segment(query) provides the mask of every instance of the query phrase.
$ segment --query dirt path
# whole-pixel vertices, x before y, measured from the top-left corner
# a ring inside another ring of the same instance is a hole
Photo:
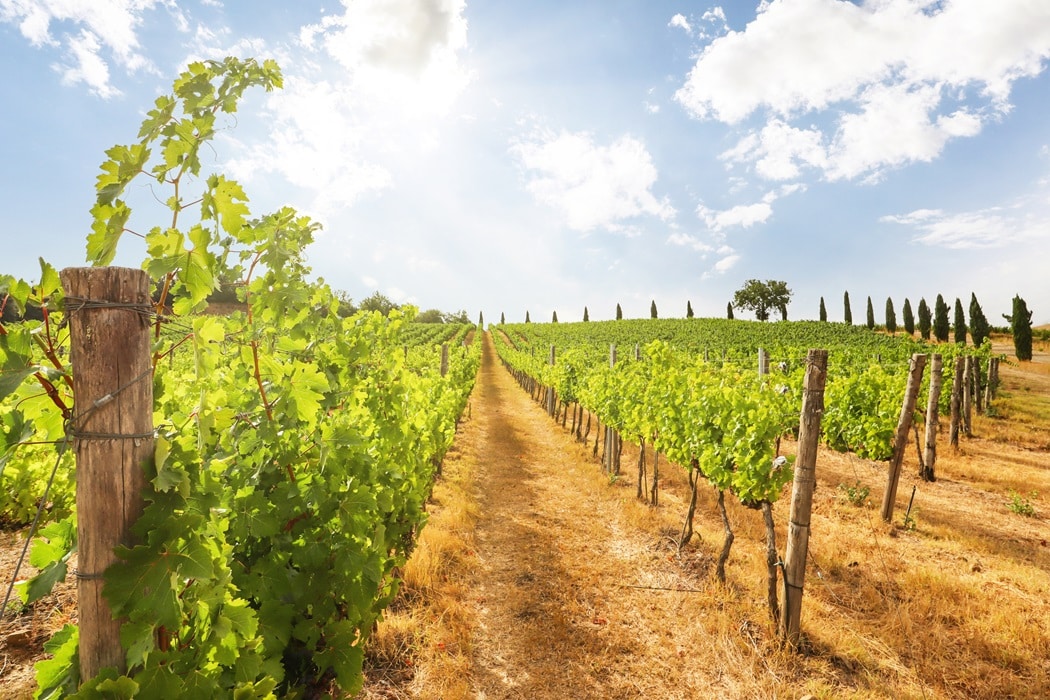
[[[475,534],[479,564],[475,596],[477,626],[473,664],[473,683],[477,698],[558,698],[697,697],[700,689],[719,686],[714,678],[703,678],[678,655],[669,623],[680,611],[683,593],[645,591],[624,586],[692,587],[696,582],[684,580],[678,566],[666,561],[671,550],[637,534],[637,526],[624,522],[631,512],[623,503],[634,495],[626,488],[611,488],[583,447],[562,431],[552,430],[551,420],[514,382],[497,361],[491,338],[486,334],[483,361],[473,409],[476,434],[462,437],[478,441],[479,458],[476,476],[480,514]],[[670,676],[678,679],[674,687],[652,687],[652,682]]]

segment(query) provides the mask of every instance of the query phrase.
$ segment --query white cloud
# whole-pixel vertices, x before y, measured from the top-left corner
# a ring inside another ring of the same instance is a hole
[[[668,237],[667,243],[690,248],[697,252],[708,253],[715,250],[714,246],[704,242],[694,235],[675,232]]]
[[[107,54],[129,72],[151,67],[148,60],[142,53],[136,32],[146,12],[159,5],[178,11],[172,0],[0,0],[0,21],[18,26],[20,32],[33,46],[62,48],[67,63],[55,65],[65,83],[72,84],[83,82],[95,93],[104,98],[119,94],[118,90],[109,83],[109,65],[103,55]],[[80,31],[67,31],[69,25]]]
[[[657,179],[657,171],[644,144],[633,137],[623,136],[608,146],[595,144],[590,133],[553,132],[541,130],[512,144],[511,152],[516,155],[527,172],[527,189],[540,202],[562,211],[569,228],[584,232],[599,228],[615,231],[625,231],[624,222],[635,217],[654,216],[665,221],[673,218],[675,212],[666,198],[657,200],[651,190]]]
[[[986,123],[1009,110],[1008,96],[1016,79],[1041,73],[1050,54],[1050,3],[1027,0],[866,0],[858,4],[836,0],[774,0],[761,4],[757,17],[741,31],[731,31],[707,44],[675,97],[693,116],[737,125],[760,111],[766,122],[759,137],[753,130],[724,156],[731,161],[753,163],[758,176],[774,180],[797,178],[800,164],[819,168],[828,179],[878,179],[885,169],[936,158],[950,139],[976,135]],[[793,122],[803,116],[826,112],[826,125],[799,129]]]
[[[716,263],[713,268],[716,273],[724,273],[736,265],[742,257],[739,254],[733,253],[724,257],[717,262]]]
[[[378,280],[371,276],[363,276],[361,279],[361,283],[368,288],[378,288],[379,284]]]
[[[801,175],[800,164],[821,168],[826,165],[827,157],[822,141],[823,135],[818,129],[797,129],[778,119],[773,119],[757,134],[753,132],[741,139],[736,146],[720,155],[720,159],[732,162],[754,162],[756,172],[765,179],[778,181],[796,179]]]
[[[270,138],[234,163],[236,176],[246,179],[256,172],[277,172],[293,183],[317,194],[313,206],[323,214],[354,204],[360,197],[389,188],[394,182],[394,165],[412,162],[420,151],[431,150],[439,141],[439,127],[472,77],[458,58],[466,46],[466,25],[464,0],[343,0],[343,12],[302,28],[298,35],[309,56],[287,58],[285,89],[270,96],[267,107],[273,117]]]
[[[674,15],[671,19],[668,25],[669,26],[683,29],[687,34],[692,34],[692,28],[686,17],[680,13]]]
[[[1019,241],[1050,240],[1050,217],[1034,215],[1021,211],[996,207],[969,212],[949,213],[935,209],[921,209],[906,214],[881,217],[880,221],[905,225],[915,229],[917,233],[913,240],[926,245],[951,249],[977,249],[1002,248]]]
[[[761,201],[752,204],[735,206],[728,209],[719,211],[710,209],[701,204],[696,212],[709,228],[714,231],[723,231],[730,228],[749,228],[756,224],[766,222],[772,215],[773,211],[770,202]]]

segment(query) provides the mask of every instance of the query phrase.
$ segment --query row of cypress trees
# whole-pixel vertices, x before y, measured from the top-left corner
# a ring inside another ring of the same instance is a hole
[[[939,342],[948,342],[950,337],[954,343],[965,344],[968,331],[974,346],[979,347],[990,334],[991,326],[973,292],[969,305],[969,319],[968,323],[960,298],[955,299],[953,321],[949,323],[949,308],[942,295],[938,293],[932,313],[925,299],[920,299],[916,317],[909,299],[905,298],[902,312],[903,330],[910,335],[914,335],[916,329],[924,340],[930,340],[931,336]],[[1018,294],[1013,298],[1012,314],[1002,316],[1009,322],[1014,339],[1016,354],[1019,360],[1030,360],[1032,356],[1032,340],[1031,313],[1023,299]],[[894,334],[898,330],[897,319],[892,298],[887,298],[884,317],[886,331]],[[872,301],[869,295],[866,306],[866,327],[873,330],[876,326]],[[852,324],[853,320],[848,290],[843,297],[845,323]],[[821,296],[819,314],[820,321],[828,321],[825,301]]]

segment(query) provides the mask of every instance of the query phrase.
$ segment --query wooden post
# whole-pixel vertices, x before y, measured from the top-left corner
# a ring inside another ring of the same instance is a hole
[[[784,567],[785,591],[784,610],[780,620],[781,637],[793,648],[797,648],[800,636],[800,616],[807,555],[813,492],[815,485],[815,464],[824,404],[824,396],[828,352],[812,349],[808,352],[800,426],[789,519]]]
[[[962,401],[962,432],[969,437],[972,433],[972,422],[973,368],[973,358],[970,356],[965,356]]]
[[[920,476],[924,480],[930,482],[935,481],[936,441],[939,424],[939,411],[938,406],[942,388],[942,358],[940,354],[932,354],[928,402],[926,416],[924,463]]]
[[[949,443],[952,447],[957,449],[959,444],[959,436],[961,417],[961,408],[963,385],[965,359],[961,356],[957,356],[954,361],[954,373],[951,398],[951,415],[949,433]]]
[[[114,620],[108,604],[102,595],[104,571],[116,560],[113,549],[118,545],[132,546],[131,527],[143,510],[144,463],[153,457],[153,388],[150,349],[150,311],[149,278],[146,272],[128,267],[66,268],[59,274],[66,296],[75,407],[71,432],[74,439],[77,485],[79,658],[81,679],[86,682],[107,666],[125,669],[125,654],[120,644],[120,620]]]
[[[449,359],[449,351],[448,344],[444,343],[441,347],[440,372],[441,377],[445,377],[448,371]]]
[[[763,377],[769,373],[769,357],[767,352],[762,348],[758,348],[758,376]]]
[[[882,506],[882,519],[888,523],[892,520],[898,483],[900,475],[902,462],[907,448],[909,433],[912,424],[914,411],[926,361],[926,355],[920,354],[913,354],[910,363],[910,368],[907,386],[897,427],[894,440],[894,448],[888,471],[888,481]]]
[[[613,474],[614,464],[615,432],[612,427],[606,424],[604,436],[603,469],[607,474]],[[609,363],[610,369],[615,366],[617,359],[617,350],[615,344],[610,344]]]
[[[546,404],[546,409],[549,415],[556,418],[557,407],[555,391],[554,387],[552,386],[547,389]],[[553,367],[555,363],[556,350],[554,345],[551,345],[549,349],[549,356],[548,361],[549,365]]]
[[[980,358],[975,356],[973,359],[973,403],[978,414],[984,414],[982,383],[982,371]]]

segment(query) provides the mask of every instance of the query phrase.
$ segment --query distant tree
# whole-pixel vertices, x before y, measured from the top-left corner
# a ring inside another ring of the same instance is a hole
[[[827,322],[827,313],[825,303],[823,296],[820,297],[819,314],[819,320],[822,322]]]
[[[875,326],[875,320],[873,308],[872,301],[870,296],[867,297],[866,318],[866,326],[869,330],[873,330]]]
[[[941,294],[938,294],[935,304],[934,311],[933,330],[934,338],[939,342],[947,342],[950,330],[950,326],[948,316],[948,307]]]
[[[502,325],[506,323],[505,320],[505,313],[503,312],[501,312],[500,323]]]
[[[1031,323],[1032,313],[1028,309],[1026,303],[1019,295],[1015,295],[1012,304],[1012,314],[1008,316],[1004,314],[1003,316],[1010,324],[1014,342],[1016,356],[1019,361],[1032,361],[1032,328]]]
[[[483,330],[484,326],[484,322],[483,311],[481,311],[480,313],[479,311],[478,327],[482,328]]]
[[[336,294],[338,301],[338,308],[337,312],[338,316],[345,318],[354,315],[358,310],[352,299],[345,291],[338,291]]]
[[[654,300],[652,300],[650,310],[651,318],[654,319],[658,318],[657,307]]]
[[[780,310],[782,316],[786,321],[787,315],[787,305],[790,301],[792,293],[784,281],[768,280],[764,282],[754,279],[749,279],[744,284],[734,295],[732,306],[741,309],[752,310],[759,321],[766,321],[769,317],[770,311],[774,309]]]
[[[921,297],[918,308],[918,327],[922,340],[930,340],[931,334],[931,312],[924,298]]]
[[[687,300],[686,318],[694,318],[694,313],[691,304],[691,302]]]
[[[552,318],[552,323],[557,323],[558,321],[556,309],[553,313]]]
[[[885,323],[887,332],[894,334],[897,329],[897,324],[896,315],[892,299],[888,297],[886,302],[885,315]]]
[[[616,320],[622,320],[622,311],[621,307],[619,303],[617,303],[616,308],[616,317],[615,315]]]
[[[902,311],[903,319],[904,329],[908,334],[910,336],[914,335],[915,327],[915,319],[910,301],[907,297],[904,302],[903,313]]]
[[[851,311],[849,295],[847,290],[844,294],[844,322],[848,325],[852,325],[853,320]]]
[[[470,322],[467,312],[464,310],[460,310],[455,312],[450,312],[443,314],[443,322],[451,324],[469,324]]]
[[[529,312],[527,309],[525,319],[525,323],[530,323],[530,317]]]
[[[391,311],[401,307],[379,291],[375,291],[373,294],[363,300],[359,306],[362,311],[372,312],[377,311],[387,317]]]
[[[423,311],[422,311],[415,317],[414,322],[421,323],[444,323],[444,313],[437,309],[428,309]]]
[[[969,305],[969,315],[970,319],[969,326],[970,335],[975,346],[980,347],[989,335],[990,331],[990,325],[974,293],[972,293]]]
[[[589,322],[589,317],[588,308],[585,306],[583,317],[583,321],[585,322]]]
[[[954,307],[954,343],[966,345],[967,329],[963,307],[960,299],[956,297]]]
[[[727,316],[728,320],[734,320],[733,306],[732,301],[727,304]]]

